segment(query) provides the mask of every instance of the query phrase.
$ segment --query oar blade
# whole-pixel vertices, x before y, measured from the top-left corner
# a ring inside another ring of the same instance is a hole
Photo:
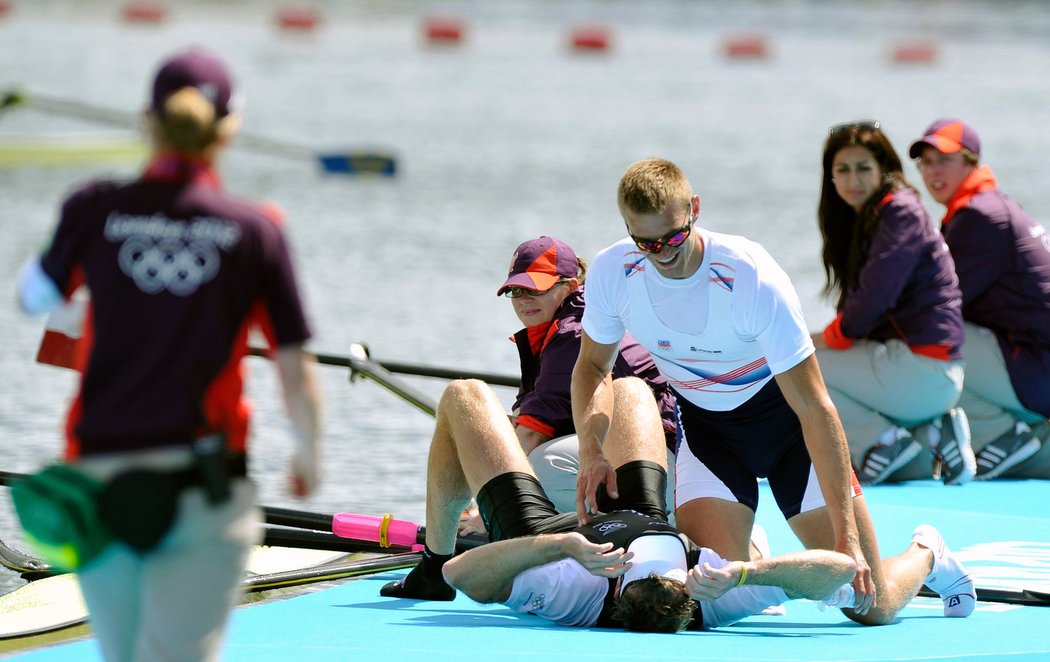
[[[396,159],[390,154],[379,152],[364,152],[324,153],[318,155],[318,159],[325,172],[334,174],[357,175],[393,176],[397,173]]]

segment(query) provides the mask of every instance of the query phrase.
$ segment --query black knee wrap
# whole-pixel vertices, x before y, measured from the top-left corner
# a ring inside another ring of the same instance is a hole
[[[557,510],[547,497],[536,478],[526,473],[518,472],[510,472],[494,477],[479,490],[476,500],[491,541],[495,541],[535,534],[551,532],[549,528],[558,516]]]
[[[597,498],[599,510],[606,513],[616,510],[633,510],[667,521],[665,498],[667,482],[667,472],[657,463],[645,460],[635,460],[622,465],[616,470],[619,499],[611,499],[607,493],[604,484],[599,487]]]

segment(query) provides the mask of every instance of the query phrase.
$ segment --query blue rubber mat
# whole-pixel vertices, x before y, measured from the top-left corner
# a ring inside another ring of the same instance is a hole
[[[981,602],[968,619],[946,619],[938,598],[916,598],[891,625],[874,628],[855,625],[835,610],[823,610],[803,600],[788,603],[786,616],[754,616],[734,626],[711,632],[649,635],[610,630],[561,628],[533,616],[519,615],[500,605],[481,606],[460,595],[454,602],[436,603],[380,598],[379,587],[404,571],[349,582],[324,591],[236,610],[225,646],[223,660],[265,661],[374,659],[467,661],[501,659],[574,660],[845,660],[1050,659],[1050,607]],[[895,554],[907,546],[914,525],[926,522],[936,525],[974,574],[978,587],[1050,591],[1050,481],[997,482],[949,488],[927,481],[866,489],[884,555]],[[769,534],[774,553],[800,548],[763,490],[759,518]],[[100,660],[94,640],[87,640],[27,654],[29,660]]]

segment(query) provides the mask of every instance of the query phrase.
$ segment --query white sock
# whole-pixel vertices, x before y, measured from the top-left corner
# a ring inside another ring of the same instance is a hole
[[[974,611],[976,599],[976,594],[972,578],[966,569],[950,551],[944,542],[943,538],[935,528],[929,525],[921,525],[914,530],[912,541],[932,551],[934,557],[933,568],[924,583],[941,597],[944,604],[944,615],[948,617],[967,617]]]
[[[853,608],[855,601],[855,591],[851,583],[846,583],[831,595],[821,601],[820,607],[823,609],[828,607],[837,608]]]
[[[897,439],[897,433],[898,429],[897,426],[891,426],[882,433],[877,440],[877,444],[880,446],[891,446]]]
[[[928,437],[928,442],[929,448],[934,449],[939,445],[941,437],[941,429],[939,425],[931,424],[926,426]]]

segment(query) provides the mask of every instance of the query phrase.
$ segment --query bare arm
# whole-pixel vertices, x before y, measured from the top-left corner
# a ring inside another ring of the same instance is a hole
[[[855,585],[859,606],[868,606],[875,598],[875,588],[870,569],[862,550],[852,502],[852,478],[850,457],[844,431],[835,408],[827,392],[815,356],[811,355],[793,368],[775,377],[787,401],[800,419],[807,449],[810,455],[834,530],[836,550],[844,553],[855,561],[857,571]]]
[[[815,348],[819,350],[820,349],[827,349],[827,344],[824,335],[823,331],[811,332],[811,338]]]
[[[613,411],[613,395],[611,371],[619,350],[619,344],[601,344],[594,341],[582,331],[580,352],[572,374],[571,393],[573,418],[579,441],[579,474],[577,484],[577,512],[581,525],[589,520],[589,513],[597,512],[596,493],[598,486],[604,482],[609,495],[614,498],[618,497],[615,471],[604,455],[602,448],[610,427]]]
[[[313,361],[300,345],[278,347],[274,359],[277,366],[286,409],[296,436],[297,446],[292,458],[291,470],[293,494],[300,497],[309,496],[318,486],[320,479],[321,399]]]
[[[687,580],[686,589],[691,598],[710,602],[717,599],[738,585],[745,566],[748,570],[743,584],[781,587],[792,600],[800,598],[819,600],[826,598],[855,577],[856,563],[848,555],[828,550],[813,549],[745,562],[733,562],[717,569],[707,563],[691,569]]]
[[[590,542],[579,533],[570,533],[533,536],[500,541],[471,549],[447,562],[443,567],[444,579],[452,586],[464,592],[475,601],[483,603],[504,603],[510,598],[514,579],[525,570],[572,557],[594,575],[613,578],[624,573],[629,566],[625,565],[631,556],[621,548],[613,549],[611,543],[598,544]]]

